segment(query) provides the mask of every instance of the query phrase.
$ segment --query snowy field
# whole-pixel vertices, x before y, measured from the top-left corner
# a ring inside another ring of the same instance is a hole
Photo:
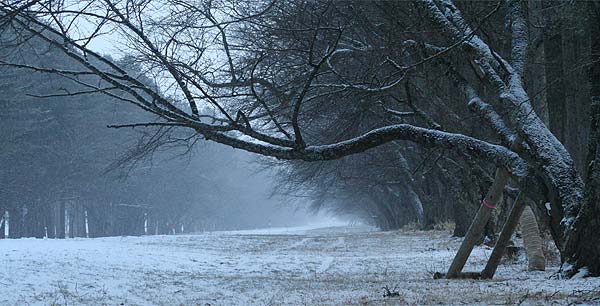
[[[432,280],[434,271],[445,271],[461,241],[444,232],[378,232],[366,227],[339,226],[324,228],[312,227],[212,233],[192,235],[53,240],[30,239],[0,240],[0,305],[337,305],[494,304],[498,305],[513,304],[600,304],[600,279],[557,280],[551,278],[557,267],[552,267],[546,272],[527,273],[523,261],[500,266],[495,281],[457,280]],[[475,250],[466,270],[480,270],[492,249],[480,247]],[[399,291],[398,297],[383,297],[383,286]]]

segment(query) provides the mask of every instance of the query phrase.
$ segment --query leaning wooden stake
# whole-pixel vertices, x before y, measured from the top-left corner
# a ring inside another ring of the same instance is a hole
[[[460,274],[477,241],[483,232],[484,228],[490,217],[493,209],[500,200],[510,175],[506,169],[502,168],[498,168],[495,175],[495,178],[474,219],[471,224],[459,249],[453,260],[447,273],[445,278],[457,278]]]
[[[508,218],[495,245],[491,255],[484,269],[481,273],[481,277],[484,279],[489,279],[493,278],[501,259],[505,252],[507,245],[519,222],[521,216],[525,207],[525,202],[523,192],[519,192],[515,200]]]

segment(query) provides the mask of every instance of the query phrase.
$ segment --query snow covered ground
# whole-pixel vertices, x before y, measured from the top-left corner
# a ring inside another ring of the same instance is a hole
[[[444,232],[378,232],[366,227],[339,226],[325,228],[311,227],[229,232],[216,232],[191,235],[52,240],[30,239],[0,240],[0,305],[350,305],[479,304],[567,304],[571,303],[600,304],[600,279],[557,280],[548,278],[557,270],[554,266],[545,272],[526,273],[524,263],[519,262],[501,266],[494,281],[457,280],[432,280],[434,271],[445,271],[461,241]],[[465,271],[481,270],[491,250],[484,247],[477,247]],[[398,290],[399,297],[383,297],[383,287]]]

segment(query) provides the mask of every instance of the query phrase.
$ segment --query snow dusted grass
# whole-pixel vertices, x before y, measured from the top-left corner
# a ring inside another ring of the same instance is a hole
[[[548,278],[557,270],[552,266],[549,271],[528,273],[523,262],[501,265],[494,281],[457,280],[432,280],[433,272],[446,270],[461,241],[442,231],[426,232],[376,232],[368,227],[346,227],[277,229],[255,231],[217,232],[194,235],[101,238],[95,239],[42,240],[34,239],[0,240],[0,305],[329,305],[500,304],[600,304],[600,279],[557,280]],[[465,271],[481,270],[491,250],[484,247],[477,247]],[[398,288],[399,297],[383,298],[383,287]]]

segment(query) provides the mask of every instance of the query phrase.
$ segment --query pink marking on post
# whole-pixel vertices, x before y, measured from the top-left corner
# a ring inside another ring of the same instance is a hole
[[[488,202],[484,199],[482,200],[482,204],[486,207],[490,209],[494,209],[495,207],[495,205],[493,205]]]

